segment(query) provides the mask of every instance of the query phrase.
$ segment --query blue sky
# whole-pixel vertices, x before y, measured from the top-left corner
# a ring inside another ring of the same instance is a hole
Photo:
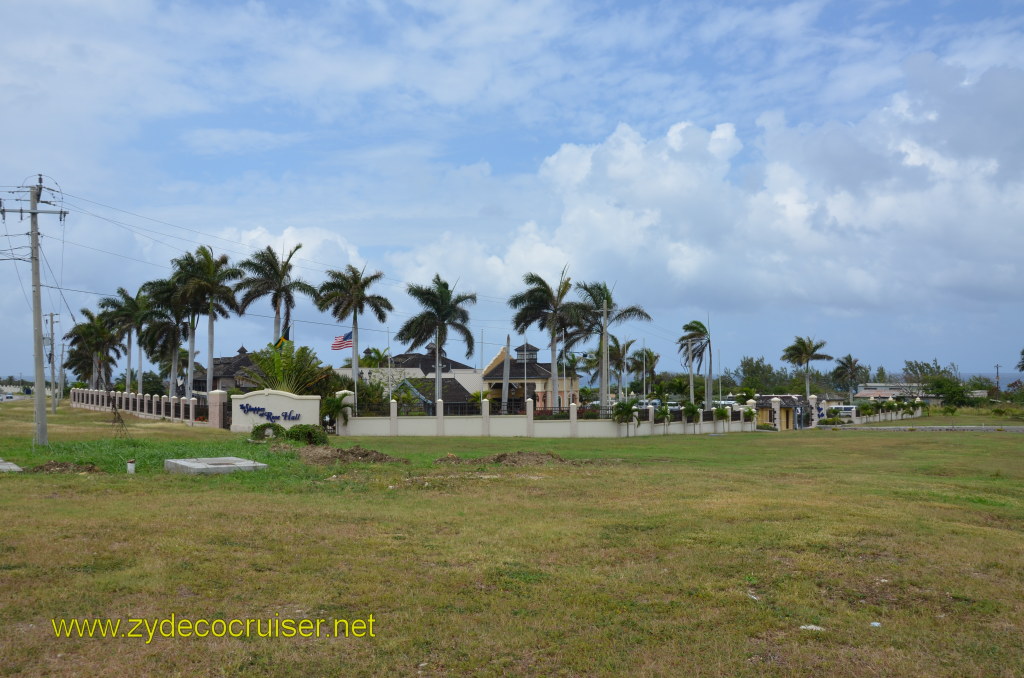
[[[678,366],[674,343],[683,322],[708,318],[724,366],[762,354],[774,363],[796,334],[828,340],[827,351],[896,370],[905,359],[955,361],[965,373],[1015,365],[1024,346],[1020,254],[1024,249],[1024,3],[1019,1],[571,2],[152,2],[144,0],[56,0],[43,6],[3,3],[2,24],[19,27],[0,44],[0,107],[5,125],[0,184],[8,188],[41,171],[62,188],[70,214],[63,228],[51,216],[42,219],[47,284],[60,285],[74,314],[106,294],[167,274],[169,259],[202,243],[240,260],[255,248],[304,244],[301,274],[313,284],[346,263],[382,270],[397,310],[387,324],[393,332],[415,309],[404,293],[405,282],[426,282],[436,273],[481,296],[471,323],[488,360],[509,329],[505,301],[528,271],[610,282],[620,303],[643,303],[655,320],[614,330],[660,352],[663,370]],[[0,376],[31,370],[28,265],[0,261],[0,311],[9,322],[0,339]],[[217,323],[217,354],[262,346],[272,334],[267,317],[242,317]],[[296,312],[298,338],[337,365],[343,358],[328,347],[339,329],[304,301]],[[2,247],[25,245],[25,225],[9,215]],[[65,331],[73,321],[59,294],[48,288],[44,308],[60,312]],[[369,324],[362,344],[384,346],[386,329]]]

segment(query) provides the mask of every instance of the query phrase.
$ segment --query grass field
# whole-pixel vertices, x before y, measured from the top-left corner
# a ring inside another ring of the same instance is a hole
[[[312,466],[303,462],[297,449],[247,444],[239,434],[129,419],[130,440],[113,440],[108,415],[63,409],[50,426],[51,449],[32,449],[29,404],[0,406],[0,456],[27,468],[51,460],[97,464],[106,474],[0,474],[0,675],[174,675],[859,676],[1024,676],[1024,438],[1021,434],[823,431],[595,440],[485,439],[341,439],[409,460],[408,464]],[[195,620],[268,618],[374,620],[374,638],[55,638],[52,618],[170,618]],[[236,455],[269,463],[267,472],[209,477],[172,476],[161,472],[163,458]],[[554,452],[575,463],[521,466],[433,464],[446,453],[472,457],[518,451]],[[122,472],[127,458],[137,458],[138,475]]]
[[[873,427],[890,426],[941,426],[948,427],[971,426],[1024,426],[1024,412],[1017,407],[1007,407],[1004,414],[1000,415],[993,413],[993,408],[960,408],[953,414],[943,414],[940,408],[935,407],[928,410],[924,416],[912,418],[898,419],[893,422],[885,422],[866,424]]]

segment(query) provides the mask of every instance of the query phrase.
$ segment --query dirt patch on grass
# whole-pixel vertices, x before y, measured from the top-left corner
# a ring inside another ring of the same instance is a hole
[[[445,456],[435,460],[435,464],[490,464],[508,466],[529,466],[559,464],[576,464],[589,463],[589,460],[567,460],[554,453],[547,452],[518,451],[509,453],[502,453],[478,458],[464,459],[450,453]]]
[[[85,464],[81,465],[68,462],[59,462],[51,460],[27,470],[30,473],[105,473],[93,464]]]
[[[297,450],[300,457],[305,463],[321,465],[328,465],[339,462],[346,463],[401,463],[408,464],[409,460],[395,457],[373,450],[364,449],[357,445],[351,448],[345,449],[322,446],[306,446]]]

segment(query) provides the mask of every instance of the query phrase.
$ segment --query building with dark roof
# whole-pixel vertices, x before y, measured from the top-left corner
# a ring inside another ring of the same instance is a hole
[[[213,363],[213,390],[228,390],[232,388],[236,388],[246,391],[256,388],[256,384],[244,375],[243,371],[247,368],[252,368],[253,364],[246,349],[243,345],[238,350],[237,356],[214,358]],[[206,370],[196,369],[193,376],[193,391],[206,392]]]
[[[552,406],[547,402],[552,380],[551,363],[538,362],[539,348],[527,343],[513,349],[516,357],[510,357],[509,386],[509,394],[510,406],[514,409],[519,409],[527,398],[533,398],[537,408],[546,409]],[[506,350],[503,346],[493,360],[483,370],[483,390],[487,391],[489,399],[500,403]],[[569,374],[567,380],[563,380],[559,374],[559,394],[568,391],[566,407],[570,402],[579,403],[579,374]]]

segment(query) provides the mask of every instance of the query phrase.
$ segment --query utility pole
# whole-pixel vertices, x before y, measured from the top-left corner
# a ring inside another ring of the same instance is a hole
[[[996,364],[995,366],[996,372],[996,391],[999,392],[1000,390],[1000,379],[999,370],[1001,366],[1000,364]]]
[[[43,359],[43,339],[41,309],[39,237],[38,230],[38,202],[41,196],[42,178],[40,174],[37,185],[30,188],[31,259],[32,275],[33,325],[35,383],[34,396],[36,431],[36,443],[44,446],[48,445],[45,394],[45,377]]]
[[[50,381],[52,408],[52,414],[57,414],[57,403],[58,397],[57,384],[55,372],[56,367],[55,362],[55,350],[54,313],[50,311],[49,316],[49,349],[47,357],[50,365]]]
[[[58,380],[59,382],[59,386],[58,391],[59,397],[62,397],[65,383],[64,354],[65,347],[62,341],[62,347],[60,359],[60,368]]]
[[[41,303],[40,262],[38,214],[56,214],[63,218],[67,213],[61,210],[39,210],[40,205],[43,186],[41,173],[36,184],[28,187],[29,197],[30,234],[31,244],[33,340],[35,381],[34,394],[34,414],[36,425],[35,442],[40,445],[48,445],[46,413],[46,401],[42,318]],[[6,216],[7,212],[16,212],[22,216],[26,211],[22,209],[13,210],[0,207],[0,215]]]

